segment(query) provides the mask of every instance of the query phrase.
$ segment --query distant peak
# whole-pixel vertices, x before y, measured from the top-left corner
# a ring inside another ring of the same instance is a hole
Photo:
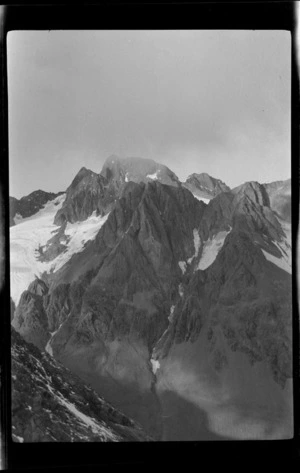
[[[105,161],[104,163],[104,167],[106,165],[114,164],[114,162],[118,162],[122,160],[122,158],[121,158],[117,155],[115,154],[111,154],[113,155],[108,156]]]
[[[89,169],[82,167],[76,175],[71,184],[70,187],[74,188],[85,176],[96,174],[94,172]]]
[[[194,173],[188,176],[186,180],[185,185],[190,186],[197,189],[202,192],[206,192],[211,195],[214,196],[222,192],[227,192],[231,189],[222,181],[211,176],[207,173]]]

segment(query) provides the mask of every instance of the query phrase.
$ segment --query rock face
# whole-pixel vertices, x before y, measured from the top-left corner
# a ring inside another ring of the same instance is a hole
[[[84,219],[95,211],[109,214],[97,234],[57,270],[42,281],[36,279],[22,295],[12,323],[22,336],[57,359],[130,417],[136,419],[153,438],[159,440],[188,440],[232,438],[290,438],[292,430],[291,395],[292,362],[290,226],[287,199],[283,205],[280,195],[288,196],[288,183],[262,185],[255,182],[248,182],[232,190],[219,181],[202,177],[199,182],[210,190],[211,201],[207,205],[193,197],[192,193],[161,168],[172,181],[167,184],[147,176],[159,173],[155,163],[144,160],[138,166],[134,160],[121,160],[113,156],[108,159],[99,175],[83,169],[68,189],[65,203],[55,217],[60,223]]]
[[[291,179],[284,181],[279,181],[267,184],[263,184],[268,194],[270,201],[270,206],[281,218],[286,220],[290,222],[291,220]]]
[[[231,190],[225,183],[218,179],[216,179],[205,173],[198,174],[196,173],[192,173],[183,184],[186,188],[190,190],[195,196],[210,200],[222,192],[227,192]]]
[[[64,192],[60,192],[56,194],[42,191],[43,190],[39,190],[33,192],[27,196],[23,197],[19,200],[11,196],[9,201],[10,221],[10,226],[14,225],[23,218],[29,217],[33,215],[39,211],[47,202],[62,194]]]
[[[94,211],[98,215],[105,215],[110,211],[116,201],[121,195],[127,182],[145,183],[157,180],[158,182],[178,187],[180,183],[176,175],[166,167],[149,159],[133,158],[127,158],[121,159],[113,154],[105,162],[99,175],[85,168],[80,170],[67,190],[65,202],[55,217],[54,223],[61,224],[67,221],[72,223],[78,221],[82,221],[88,218]]]
[[[72,223],[85,220],[94,212],[98,215],[104,215],[109,211],[115,196],[113,192],[106,191],[107,181],[101,176],[83,167],[78,173],[66,191],[66,198],[61,209],[59,209],[53,222],[58,225],[64,224],[66,222],[70,222]]]
[[[12,328],[12,437],[14,442],[95,442],[148,441],[152,440],[136,423],[127,417],[98,395],[90,386],[86,385],[77,377],[47,354],[40,351],[33,345],[27,342]]]

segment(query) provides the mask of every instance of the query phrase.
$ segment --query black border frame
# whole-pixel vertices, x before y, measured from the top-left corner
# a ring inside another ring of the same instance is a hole
[[[27,5],[21,4],[2,7],[2,18],[0,12],[1,56],[1,98],[2,106],[0,140],[1,157],[0,166],[0,206],[2,197],[4,214],[2,220],[4,224],[5,268],[5,282],[0,293],[1,321],[1,344],[0,349],[2,378],[1,383],[1,409],[2,467],[17,471],[32,469],[44,470],[51,469],[90,471],[115,468],[122,471],[149,467],[157,469],[159,465],[170,469],[174,466],[192,468],[194,464],[198,468],[205,467],[205,460],[209,460],[210,466],[220,459],[225,468],[243,460],[242,467],[252,459],[259,465],[262,458],[269,462],[283,460],[287,466],[288,460],[300,458],[299,435],[299,337],[299,327],[297,289],[296,245],[298,234],[299,206],[299,75],[297,59],[295,2],[285,1],[249,2],[171,2],[166,0],[161,2],[128,2],[120,0],[112,0],[92,4],[84,3],[70,7],[60,3]],[[293,331],[294,353],[294,404],[295,434],[292,440],[267,441],[178,442],[81,444],[57,443],[19,444],[11,441],[10,344],[10,298],[9,275],[9,224],[8,205],[9,199],[8,176],[8,117],[6,51],[6,35],[11,30],[90,29],[244,29],[289,30],[292,36],[292,172],[293,254]]]

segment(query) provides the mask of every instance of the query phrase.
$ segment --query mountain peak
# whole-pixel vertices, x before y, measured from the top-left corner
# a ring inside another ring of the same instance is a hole
[[[100,174],[108,180],[117,183],[119,187],[130,181],[137,182],[147,182],[151,180],[158,180],[162,183],[177,187],[179,184],[178,178],[166,165],[160,164],[149,158],[133,157],[120,158],[112,154],[105,162]]]
[[[74,189],[82,179],[83,179],[87,176],[97,175],[93,171],[84,167],[82,167],[76,175],[71,184],[69,187]]]
[[[222,192],[227,192],[231,189],[222,181],[213,177],[206,173],[194,173],[189,175],[186,181],[185,180],[184,186],[188,188],[193,194],[204,197],[209,198],[215,197],[217,195]]]

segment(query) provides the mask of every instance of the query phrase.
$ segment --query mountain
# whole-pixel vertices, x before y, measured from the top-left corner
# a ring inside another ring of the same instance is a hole
[[[147,441],[151,440],[138,425],[100,397],[90,386],[86,385],[77,377],[47,354],[41,352],[33,345],[27,342],[12,328],[11,348],[12,360],[12,437],[15,442],[94,442]]]
[[[112,157],[107,160],[99,176],[83,168],[63,195],[50,202],[36,214],[11,229],[11,262],[12,298],[16,304],[12,325],[23,337],[64,365],[128,416],[136,420],[155,440],[198,440],[238,438],[265,439],[290,438],[292,434],[292,361],[291,240],[289,182],[264,184],[249,181],[232,190],[218,180],[199,178],[202,188],[210,186],[210,202],[205,204],[180,182],[176,185],[145,177],[150,170],[148,161],[144,159],[131,179],[129,162]]]
[[[212,177],[206,173],[196,174],[198,173],[192,173],[183,184],[184,186],[192,192],[195,197],[207,203],[213,198],[222,192],[227,192],[231,190],[225,183],[218,179]]]
[[[141,182],[149,182],[157,180],[160,183],[178,187],[180,183],[178,178],[169,168],[150,159],[131,157],[121,159],[115,155],[111,155],[105,162],[100,174],[110,181],[115,182],[117,186],[119,186],[130,181],[138,183]]]
[[[57,193],[53,193],[45,192],[41,190],[37,190],[24,197],[19,200],[13,197],[9,197],[10,217],[10,226],[12,226],[19,222],[24,218],[30,217],[40,210],[47,202],[54,199],[63,193],[61,192]]]

